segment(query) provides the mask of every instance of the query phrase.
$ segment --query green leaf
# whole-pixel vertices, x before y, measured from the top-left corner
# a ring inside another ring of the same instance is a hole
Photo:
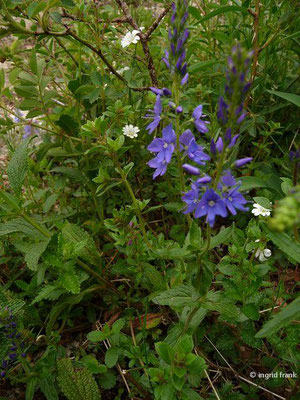
[[[59,281],[63,288],[64,288],[74,294],[76,294],[80,293],[80,285],[78,277],[73,269],[68,271],[62,271],[59,278]]]
[[[46,2],[38,1],[33,1],[29,6],[27,10],[27,13],[29,18],[33,18],[40,12],[46,8],[47,4]]]
[[[104,365],[99,363],[95,357],[90,355],[81,359],[81,362],[85,364],[85,365],[92,374],[103,374],[107,372],[107,367]]]
[[[88,341],[89,340],[93,342],[98,342],[102,341],[107,338],[107,334],[101,331],[93,331],[87,334]]]
[[[256,320],[256,321],[259,320],[259,313],[258,308],[255,304],[251,303],[243,306],[241,310],[249,319]]]
[[[59,289],[55,286],[51,285],[47,285],[42,288],[38,294],[33,300],[31,304],[32,305],[39,302],[43,300],[57,300],[59,296],[66,292],[62,289]]]
[[[174,247],[172,248],[165,248],[157,249],[153,250],[153,253],[160,257],[160,258],[173,260],[178,259],[184,259],[192,256],[192,254],[190,250],[183,248],[178,247]]]
[[[192,73],[196,73],[200,71],[211,67],[215,65],[217,63],[214,60],[212,61],[204,61],[193,64],[189,69],[189,72]]]
[[[300,244],[290,238],[288,234],[284,233],[270,232],[267,235],[270,240],[282,251],[290,258],[297,262],[298,263],[300,263]]]
[[[63,393],[67,398],[69,400],[100,400],[101,398],[97,384],[91,373],[90,373],[86,367],[81,369],[77,369],[75,370],[70,359],[65,358],[58,361],[57,364],[58,377],[57,378],[58,384]]]
[[[35,388],[37,383],[37,379],[36,377],[32,377],[29,381],[26,386],[25,400],[33,400],[34,396]]]
[[[172,364],[171,363],[174,357],[174,351],[167,343],[163,342],[157,342],[159,343],[155,343],[155,348],[157,352],[163,361],[164,361],[168,364]]]
[[[5,75],[4,70],[2,67],[0,70],[0,94],[2,90],[5,86]]]
[[[267,90],[270,94],[273,94],[286,100],[294,104],[299,107],[300,107],[300,96],[295,94],[282,92],[277,91]]]
[[[75,3],[71,0],[61,0],[61,2],[62,6],[69,7],[74,7],[75,5]]]
[[[189,372],[194,375],[201,375],[204,371],[206,369],[206,365],[205,360],[201,357],[197,356],[188,366]]]
[[[210,250],[220,245],[225,243],[231,238],[233,231],[233,227],[231,226],[232,227],[228,227],[220,231],[217,235],[212,238],[209,249]]]
[[[187,335],[182,339],[180,340],[176,347],[176,351],[177,349],[181,351],[185,354],[192,352],[194,345],[192,337],[193,336]]]
[[[263,197],[255,197],[253,198],[255,202],[256,203],[257,203],[263,207],[269,209],[270,209],[271,205],[270,201],[267,198]]]
[[[267,337],[272,335],[280,329],[290,324],[291,320],[296,320],[300,318],[300,296],[287,306],[283,308],[280,312],[273,316],[273,318],[266,323],[263,327],[255,336],[257,338]]]
[[[240,186],[241,191],[248,191],[254,188],[264,187],[268,187],[268,185],[263,179],[253,176],[244,176],[240,178],[242,182],[241,188]]]
[[[112,347],[108,349],[105,354],[105,363],[109,369],[115,366],[118,360],[119,354],[119,349],[114,347]]]
[[[186,246],[191,245],[195,248],[197,249],[201,249],[202,243],[202,236],[201,229],[195,220],[193,218],[192,223],[189,232],[186,238],[185,243]]]
[[[8,180],[17,197],[21,195],[22,186],[25,178],[28,166],[27,162],[28,150],[28,145],[29,139],[27,140],[23,140],[17,148],[14,153],[8,165],[7,170]]]
[[[37,269],[39,259],[43,253],[46,249],[50,241],[50,239],[39,242],[31,244],[27,251],[25,255],[25,260],[29,269],[36,271]]]
[[[71,116],[67,114],[61,114],[59,120],[55,122],[61,129],[67,133],[75,135],[79,130],[79,125],[77,121]]]
[[[153,286],[154,290],[159,290],[157,291],[163,290],[166,288],[166,284],[162,275],[154,266],[148,263],[142,263],[142,266],[145,274],[149,283]]]
[[[182,306],[194,305],[194,303],[198,300],[199,296],[196,290],[193,286],[181,285],[161,293],[152,299],[154,303],[162,305],[175,306],[175,307]]]
[[[67,246],[73,244],[74,246],[79,245],[81,246],[77,248],[78,251],[76,255],[90,262],[95,265],[99,265],[100,257],[98,250],[92,237],[85,231],[80,228],[74,224],[66,223],[62,230],[63,244],[62,242],[63,251],[66,255],[70,256],[73,254],[69,254]]]
[[[198,23],[202,23],[218,15],[223,14],[230,12],[241,12],[246,15],[248,14],[247,9],[243,7],[237,6],[222,6],[224,7],[219,7],[215,10],[209,13],[204,16],[200,16],[200,18],[197,17],[198,21]]]
[[[13,219],[2,224],[0,224],[0,237],[4,235],[5,235],[18,232],[24,233],[28,237],[45,239],[45,236],[39,231],[26,221],[25,221],[21,218],[16,218],[18,219]]]

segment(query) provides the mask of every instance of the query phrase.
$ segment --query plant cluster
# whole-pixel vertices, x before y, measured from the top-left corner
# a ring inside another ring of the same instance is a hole
[[[0,218],[0,279],[0,400],[23,398],[27,400],[69,400],[132,399],[181,400],[224,399],[228,400],[283,399],[296,400],[299,389],[299,298],[297,292],[300,256],[299,232],[300,213],[298,116],[299,62],[297,58],[299,30],[296,1],[246,0],[191,1],[87,0],[0,0],[0,57],[3,67],[0,71]]]

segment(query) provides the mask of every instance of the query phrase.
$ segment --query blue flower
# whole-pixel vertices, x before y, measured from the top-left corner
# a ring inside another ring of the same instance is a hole
[[[188,154],[189,159],[200,165],[205,165],[205,161],[210,160],[210,156],[203,152],[203,147],[197,144],[194,138],[190,140],[187,151],[187,156]]]
[[[148,130],[149,135],[150,134],[154,132],[154,131],[158,126],[160,122],[161,118],[162,108],[161,99],[160,95],[157,95],[156,100],[154,107],[154,111],[150,110],[151,114],[146,114],[146,118],[153,118],[153,121],[147,125],[146,130]]]
[[[236,210],[247,211],[249,209],[243,206],[248,202],[238,190],[238,188],[234,188],[227,192],[223,193],[223,199],[227,208],[231,213],[231,214],[236,215]]]
[[[200,118],[205,116],[203,115],[202,114],[203,107],[204,106],[200,105],[196,107],[193,112],[194,123],[197,130],[202,133],[207,133],[208,131],[208,127],[205,125],[209,124],[209,121],[200,120],[202,119]]]
[[[231,187],[236,185],[236,181],[232,174],[230,170],[226,170],[221,179],[223,184],[228,187]]]
[[[188,172],[192,175],[200,175],[200,171],[199,168],[193,166],[189,164],[184,164],[183,163],[182,168]]]
[[[237,167],[241,167],[252,161],[254,159],[251,157],[246,157],[235,161],[235,166]]]
[[[167,165],[168,165],[167,161],[164,159],[163,154],[159,153],[158,154],[155,158],[154,158],[149,161],[148,164],[151,168],[155,168],[156,169],[153,175],[153,179],[154,179],[158,176],[161,176],[165,174],[167,169]]]
[[[193,212],[196,208],[199,202],[199,189],[197,185],[193,184],[191,185],[192,189],[187,192],[182,196],[182,200],[186,203],[187,206],[183,213],[186,214]]]
[[[188,146],[191,140],[195,138],[193,134],[190,129],[188,129],[182,133],[179,139],[180,145],[180,151],[181,151],[185,150],[185,154],[187,154],[187,152]]]
[[[223,217],[227,217],[227,212],[225,202],[212,188],[206,190],[200,201],[197,205],[195,212],[195,219],[206,215],[206,219],[210,226],[213,227],[215,220],[216,216],[219,215]]]
[[[160,176],[164,175],[167,169],[167,165],[171,160],[173,152],[175,147],[176,135],[173,129],[172,124],[170,124],[162,130],[162,138],[156,138],[152,141],[148,147],[148,150],[154,153],[158,153],[157,156],[149,161],[148,164],[151,168],[155,168],[156,170],[153,175],[153,179],[160,175]]]
[[[170,124],[162,130],[162,138],[155,138],[150,144],[147,148],[150,151],[154,153],[160,153],[167,162],[168,164],[171,160],[171,158],[174,151],[174,147],[176,139],[176,135],[172,127],[172,124]]]

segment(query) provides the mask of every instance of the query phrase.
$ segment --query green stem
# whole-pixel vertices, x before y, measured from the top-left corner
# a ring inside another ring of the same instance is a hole
[[[105,279],[95,271],[92,269],[82,261],[79,259],[77,259],[76,263],[79,265],[87,272],[96,279],[103,284],[103,283],[107,286],[115,293],[120,297],[122,297],[122,295],[120,291],[115,288],[113,284],[109,281]]]
[[[21,214],[22,218],[24,219],[34,227],[41,233],[46,237],[49,239],[53,236],[45,229],[39,224],[32,219],[32,218],[25,214]]]
[[[145,227],[145,222],[140,209],[139,205],[132,188],[126,177],[126,175],[117,159],[116,155],[114,154],[113,153],[112,157],[115,164],[119,173],[120,174],[128,192],[132,200],[133,205],[137,214],[137,216],[139,220],[142,233],[143,237],[148,248],[152,247],[147,237],[147,233]]]
[[[182,161],[180,151],[180,116],[176,111],[175,114],[175,121],[176,143],[176,149],[177,163],[180,180],[181,192],[184,193],[185,191],[185,184],[182,165]],[[180,104],[180,85],[177,74],[175,77],[173,87],[175,105],[176,109]],[[189,228],[191,225],[191,216],[188,214],[186,214],[186,215],[187,220]]]

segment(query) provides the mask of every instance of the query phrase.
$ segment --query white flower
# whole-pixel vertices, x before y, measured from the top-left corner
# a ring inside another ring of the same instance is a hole
[[[271,210],[272,209],[269,209],[265,208],[260,205],[256,203],[255,202],[253,206],[252,213],[256,216],[257,216],[261,215],[265,217],[266,216],[270,216]]]
[[[141,32],[146,28],[142,26],[138,29],[141,31]]]
[[[266,261],[271,255],[272,254],[271,250],[267,248],[263,249],[258,248],[256,251],[255,256],[257,258],[262,262]],[[258,239],[254,241],[257,242],[259,242],[259,239]]]
[[[124,67],[116,71],[117,73],[121,75],[126,71],[130,69],[130,68],[126,66],[127,67]]]
[[[141,130],[137,127],[135,127],[132,124],[124,126],[123,130],[123,134],[126,136],[127,136],[132,139],[138,136],[138,132]]]
[[[128,32],[121,40],[121,44],[123,48],[124,48],[130,45],[131,44],[137,44],[137,43],[140,39],[141,38],[137,35],[141,32],[137,30],[133,30],[132,32]]]

